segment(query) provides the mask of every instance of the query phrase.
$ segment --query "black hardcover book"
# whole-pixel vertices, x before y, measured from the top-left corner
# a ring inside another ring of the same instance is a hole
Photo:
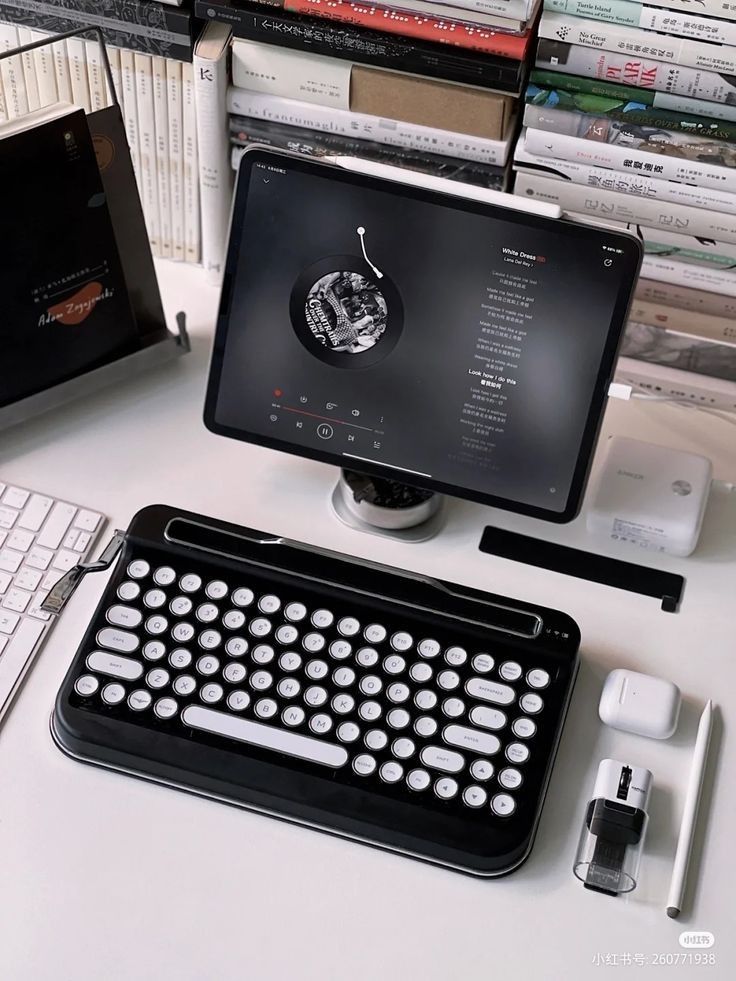
[[[140,344],[100,173],[84,111],[79,109],[0,139],[0,186],[5,187],[0,255],[0,275],[3,304],[0,332],[2,347],[0,378],[0,405],[9,404],[136,350]]]
[[[362,63],[388,69],[401,70],[434,78],[475,85],[515,94],[520,91],[526,70],[526,63],[431,42],[411,39],[327,20],[298,15],[264,3],[226,0],[196,0],[195,12],[198,17],[224,21],[232,27],[235,36]]]
[[[144,0],[13,0],[0,3],[0,21],[17,24],[52,33],[61,33],[89,26],[101,27],[106,43],[151,54],[188,61],[192,61],[194,18],[189,10]]]

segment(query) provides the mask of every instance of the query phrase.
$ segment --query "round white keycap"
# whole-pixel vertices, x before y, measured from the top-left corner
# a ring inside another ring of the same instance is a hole
[[[312,632],[305,634],[302,640],[302,644],[305,650],[311,653],[315,653],[322,650],[325,645],[325,639],[322,634]]]
[[[350,713],[354,709],[355,703],[354,699],[351,695],[342,693],[333,697],[331,704],[333,711],[342,715]]]
[[[320,629],[325,629],[333,624],[334,618],[333,614],[328,609],[319,609],[314,611],[311,617],[311,621],[314,626]]]
[[[164,720],[170,719],[176,714],[178,707],[176,700],[170,697],[165,697],[158,700],[154,706],[154,712],[156,716]]]
[[[187,696],[193,694],[197,686],[195,679],[190,675],[180,675],[173,681],[173,688],[175,692],[181,696]]]
[[[292,698],[299,694],[301,687],[300,683],[296,678],[288,677],[282,679],[278,682],[277,689],[279,695],[285,698]]]
[[[462,699],[454,697],[445,700],[442,704],[442,710],[446,717],[456,718],[462,715],[465,710],[465,705]]]
[[[414,769],[407,775],[407,784],[410,789],[418,792],[426,790],[429,787],[431,780],[429,773],[425,770],[421,769]]]
[[[390,701],[397,704],[400,704],[408,700],[410,696],[410,690],[408,686],[402,682],[397,682],[389,685],[386,690],[386,694]]]
[[[155,615],[148,618],[145,625],[147,632],[153,635],[159,635],[165,632],[168,627],[168,620],[163,616],[159,615]]]
[[[88,697],[96,693],[99,687],[99,682],[97,678],[91,675],[83,675],[76,680],[75,687],[76,692],[81,696]]]
[[[543,706],[543,699],[537,694],[533,692],[527,693],[520,698],[520,708],[526,713],[531,715],[539,713]]]
[[[104,702],[109,705],[118,705],[125,697],[125,690],[121,684],[115,682],[106,685],[102,690],[101,695]]]
[[[199,658],[196,664],[196,670],[201,674],[205,676],[210,676],[216,674],[219,668],[219,661],[217,657],[210,655],[206,655]]]
[[[176,579],[176,573],[174,569],[168,566],[163,566],[156,569],[153,575],[153,579],[156,584],[160,586],[167,586],[172,584]]]
[[[360,728],[354,723],[350,722],[346,722],[339,725],[336,732],[338,739],[343,742],[354,742],[360,736]]]
[[[213,580],[208,583],[205,589],[206,596],[213,600],[219,600],[228,595],[228,586],[223,580]]]
[[[174,640],[181,643],[185,643],[192,639],[195,633],[194,627],[188,623],[177,623],[172,630],[172,636]]]
[[[386,673],[392,675],[397,675],[405,670],[406,664],[404,658],[397,655],[390,655],[383,660],[383,668]]]
[[[501,786],[508,790],[513,790],[518,788],[521,784],[523,780],[522,774],[519,770],[510,767],[501,770],[498,776],[498,781]]]
[[[441,649],[440,643],[433,639],[423,639],[418,646],[418,651],[420,655],[426,658],[432,658],[438,655]]]
[[[277,703],[273,699],[265,698],[256,702],[254,709],[257,716],[264,719],[271,718],[277,713],[278,709]]]
[[[487,793],[482,787],[475,785],[471,785],[464,790],[463,795],[463,801],[467,806],[475,808],[481,807],[487,802]]]
[[[231,600],[234,605],[238,607],[246,607],[253,603],[254,597],[253,591],[245,587],[238,588],[232,593]]]
[[[384,731],[377,729],[373,729],[366,733],[364,740],[365,743],[368,748],[374,751],[380,751],[388,744],[388,737]]]
[[[536,689],[544,689],[550,682],[550,675],[545,669],[532,669],[527,674],[526,679],[529,686]]]
[[[306,666],[305,672],[310,679],[315,681],[320,680],[326,677],[329,671],[328,665],[325,661],[319,660],[310,660]]]
[[[166,601],[166,594],[160,589],[148,590],[144,595],[143,600],[145,606],[151,609],[157,609],[164,605]]]
[[[369,776],[376,771],[376,762],[374,758],[368,754],[360,754],[353,759],[353,768],[356,773],[361,776]]]
[[[150,692],[144,689],[139,689],[132,692],[128,697],[127,703],[130,708],[135,711],[142,711],[149,708],[153,700]]]
[[[281,606],[281,601],[275,594],[266,594],[261,597],[258,602],[258,607],[262,613],[268,614],[272,614],[279,610]]]
[[[483,759],[477,759],[471,764],[470,773],[475,780],[484,781],[488,780],[493,776],[494,770],[494,766],[490,761]]]
[[[323,734],[328,732],[331,730],[333,723],[331,718],[329,715],[322,713],[317,713],[311,717],[309,724],[311,730],[317,734]]]
[[[146,675],[146,682],[149,687],[155,690],[165,687],[169,681],[169,672],[162,668],[154,668]]]
[[[455,671],[447,670],[439,673],[437,677],[437,683],[439,687],[445,690],[451,690],[459,686],[460,680],[459,676]]]
[[[289,706],[283,710],[281,718],[283,722],[286,726],[293,727],[300,725],[304,722],[305,716],[305,711],[299,706],[295,705],[293,706]]]
[[[441,777],[435,782],[434,789],[436,795],[441,799],[447,800],[452,798],[458,793],[458,784],[453,778],[447,777]]]
[[[230,630],[239,630],[244,626],[246,617],[241,610],[229,610],[223,617],[223,625]]]
[[[251,655],[253,661],[258,664],[266,664],[273,660],[275,654],[273,649],[270,645],[264,644],[255,645]]]
[[[359,650],[356,656],[356,661],[360,666],[368,668],[375,666],[378,662],[379,656],[376,650],[370,647],[366,647]]]
[[[401,780],[404,771],[401,765],[394,761],[388,761],[382,765],[379,772],[382,780],[387,783],[395,783]]]
[[[522,764],[528,760],[530,752],[527,746],[523,744],[515,742],[508,745],[506,749],[506,756],[509,761],[516,764]]]
[[[191,593],[195,592],[201,588],[202,582],[201,578],[195,574],[186,574],[179,580],[179,588],[186,593]]]
[[[271,631],[272,625],[270,621],[263,617],[257,617],[250,622],[249,629],[252,635],[256,637],[264,637]]]
[[[379,624],[373,623],[365,627],[363,635],[366,641],[370,644],[382,643],[386,639],[387,633],[386,628]]]
[[[184,596],[178,596],[173,599],[169,605],[169,608],[172,613],[177,616],[185,616],[192,610],[193,606],[192,600],[188,597]]]
[[[212,603],[204,603],[199,606],[196,611],[196,616],[199,621],[205,623],[210,623],[217,619],[219,614],[218,607]]]
[[[409,713],[404,709],[399,708],[390,710],[387,715],[386,718],[387,723],[394,729],[402,729],[409,725],[410,719]]]
[[[467,653],[464,648],[457,646],[451,646],[445,652],[445,660],[447,664],[454,667],[458,667],[464,664],[467,659]]]
[[[306,606],[300,602],[292,602],[287,604],[284,610],[284,615],[287,620],[291,622],[299,622],[305,618],[307,613]]]
[[[290,624],[284,624],[277,629],[275,635],[276,641],[280,644],[286,646],[294,644],[298,638],[298,632],[297,628]]]
[[[246,667],[240,662],[231,662],[224,667],[223,675],[225,680],[232,684],[237,684],[244,680],[246,676]]]
[[[500,675],[504,680],[513,682],[519,679],[522,674],[522,668],[517,662],[511,661],[506,661],[500,665],[499,672]]]
[[[373,696],[377,695],[382,689],[383,686],[382,681],[377,675],[365,675],[361,680],[359,686],[362,693],[366,695]]]
[[[146,577],[150,570],[150,566],[148,562],[144,560],[134,560],[129,565],[127,569],[128,575],[133,579],[141,579]]]
[[[437,730],[438,726],[437,722],[432,718],[428,716],[421,716],[415,721],[414,726],[415,731],[419,736],[428,737],[434,735]]]
[[[265,690],[271,686],[273,680],[272,676],[268,671],[260,670],[253,673],[250,678],[250,684],[253,689],[257,691],[261,691]]]
[[[125,601],[130,601],[136,599],[140,593],[140,586],[136,583],[132,581],[125,581],[118,586],[117,594],[119,598]]]
[[[149,641],[143,646],[142,651],[144,658],[150,661],[155,661],[163,657],[166,651],[165,645],[160,641]]]
[[[350,667],[340,667],[333,672],[332,679],[335,685],[341,688],[346,688],[353,684],[355,680],[355,673]]]
[[[408,651],[412,648],[414,641],[412,635],[405,631],[400,631],[393,634],[390,641],[391,645],[395,651],[402,652]]]
[[[238,712],[245,710],[250,702],[250,696],[245,692],[241,690],[236,690],[231,692],[227,699],[228,708],[233,711]]]
[[[329,647],[329,653],[332,658],[336,660],[343,660],[349,657],[352,651],[352,646],[347,640],[336,640],[331,643]]]
[[[400,759],[406,759],[413,755],[415,748],[414,742],[410,739],[405,737],[402,737],[395,740],[392,745],[392,751],[395,756]]]
[[[416,693],[414,700],[417,707],[423,711],[428,711],[432,709],[436,706],[438,699],[437,694],[433,691],[429,689],[423,689]]]
[[[306,703],[312,707],[318,707],[326,703],[328,697],[327,692],[322,686],[311,686],[304,692],[304,699]]]
[[[282,670],[287,672],[296,671],[300,666],[301,668],[302,660],[301,655],[293,651],[286,651],[279,659],[279,665]]]
[[[382,708],[379,702],[372,700],[368,700],[361,703],[359,707],[359,717],[365,721],[374,721],[381,717],[382,712]]]
[[[339,633],[344,637],[354,637],[360,630],[360,622],[354,617],[343,617],[338,621],[337,628]]]
[[[199,644],[203,649],[210,650],[219,646],[222,639],[221,635],[216,629],[209,629],[200,633],[198,640]]]
[[[502,817],[506,817],[512,815],[516,808],[515,800],[508,794],[502,793],[494,796],[491,801],[491,808],[496,815]]]
[[[225,650],[228,655],[232,657],[242,657],[248,650],[248,643],[244,638],[237,636],[230,638],[226,643]]]
[[[487,654],[483,653],[475,656],[472,661],[472,668],[478,673],[482,674],[490,672],[494,666],[494,658]]]
[[[424,684],[430,680],[433,672],[431,666],[425,662],[417,662],[410,667],[410,676],[413,681],[420,684]]]
[[[512,730],[515,736],[522,738],[530,738],[536,731],[536,723],[532,720],[525,717],[521,717],[516,719],[512,725]]]

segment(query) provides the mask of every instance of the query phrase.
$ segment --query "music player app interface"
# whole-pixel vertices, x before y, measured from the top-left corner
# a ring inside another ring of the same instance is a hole
[[[217,424],[283,443],[334,454],[344,466],[358,470],[365,460],[394,469],[397,480],[416,474],[444,483],[552,510],[564,510],[623,271],[621,249],[607,248],[550,229],[464,212],[448,206],[289,168],[256,163],[252,172],[234,280],[215,417]]]

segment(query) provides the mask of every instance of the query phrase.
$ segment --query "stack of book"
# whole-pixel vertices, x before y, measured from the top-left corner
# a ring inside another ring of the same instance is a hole
[[[634,357],[712,374],[705,366],[717,363],[720,376],[736,380],[736,293],[736,4],[725,0],[544,0],[536,61],[525,96],[524,127],[514,153],[515,193],[559,204],[567,213],[633,230],[644,241],[645,255],[623,351]]]
[[[326,0],[196,0],[195,11],[199,16],[224,21],[233,29],[232,84],[228,94],[233,167],[248,144],[259,143],[316,156],[344,155],[392,164],[430,174],[502,190],[506,187],[510,154],[516,129],[518,96],[526,76],[526,63],[538,0],[394,0],[379,4]]]

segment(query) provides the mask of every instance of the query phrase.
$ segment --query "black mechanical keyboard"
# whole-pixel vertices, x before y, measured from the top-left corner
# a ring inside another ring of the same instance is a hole
[[[519,867],[531,849],[578,665],[579,630],[573,620],[563,613],[332,553],[163,505],[139,511],[128,529],[111,578],[58,695],[51,727],[55,741],[71,756],[480,876],[498,876]]]

